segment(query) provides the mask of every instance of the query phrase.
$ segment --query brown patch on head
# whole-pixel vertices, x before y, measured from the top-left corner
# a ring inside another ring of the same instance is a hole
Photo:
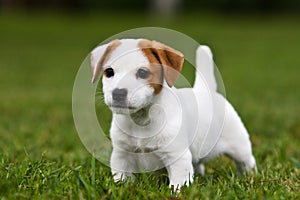
[[[165,77],[167,84],[171,87],[173,86],[181,71],[184,60],[183,54],[161,43],[144,39],[139,42],[139,46],[144,54],[148,58],[150,65],[150,70],[154,75],[153,80],[149,80],[150,86],[154,88],[156,95],[160,92],[162,88],[163,77]]]
[[[141,40],[138,45],[142,51],[149,61],[150,64],[149,69],[151,73],[151,75],[148,80],[148,81],[151,87],[154,88],[154,94],[158,94],[162,90],[163,78],[163,70],[161,66],[161,64],[158,57],[156,53],[152,47],[152,42],[148,40]]]
[[[151,72],[151,76],[148,81],[151,87],[154,88],[154,94],[158,94],[162,90],[163,78],[163,70],[160,64],[151,64],[149,67],[149,68]]]
[[[94,84],[97,79],[98,79],[101,72],[103,68],[103,67],[109,59],[113,51],[121,44],[120,40],[116,39],[111,42],[110,43],[107,48],[106,48],[99,61],[96,65],[96,67],[97,68],[93,69],[93,76],[92,81]],[[94,59],[92,55],[91,58],[91,63],[95,62],[94,61],[93,59]],[[92,68],[94,67],[93,65]]]
[[[160,61],[163,67],[164,72],[164,76],[169,86],[172,87],[177,79],[181,71],[183,65],[184,59],[184,57],[182,53],[163,44],[155,41],[153,41],[153,47],[157,52]]]

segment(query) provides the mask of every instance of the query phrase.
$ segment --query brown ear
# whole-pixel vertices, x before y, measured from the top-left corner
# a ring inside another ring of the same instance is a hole
[[[153,40],[152,45],[152,46],[156,51],[159,58],[159,60],[162,65],[164,70],[164,74],[167,84],[171,87],[174,85],[182,69],[183,64],[184,60],[184,57],[182,53],[170,47],[158,42],[154,41]]]
[[[183,64],[184,60],[184,57],[182,53],[168,46],[158,42],[157,41],[141,40],[139,44],[140,47],[144,53],[148,58],[150,63],[153,64],[158,64],[158,63],[162,65],[165,79],[167,83],[170,87],[172,87],[177,79],[179,74],[180,74]]]
[[[92,69],[93,74],[92,83],[95,83],[97,79],[98,79],[105,64],[108,60],[109,59],[111,54],[121,43],[119,40],[115,40],[107,44],[103,45],[98,47],[93,50],[90,57],[90,61]]]

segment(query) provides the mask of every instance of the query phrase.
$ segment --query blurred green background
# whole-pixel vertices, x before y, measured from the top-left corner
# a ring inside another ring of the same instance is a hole
[[[233,0],[196,1],[190,0],[176,1],[174,5],[161,5],[155,1],[121,0],[104,1],[62,0],[45,1],[31,0],[0,0],[0,171],[0,196],[7,197],[42,195],[50,191],[48,182],[40,189],[38,180],[27,181],[31,164],[43,158],[46,163],[55,163],[54,171],[62,166],[75,167],[79,165],[89,169],[90,156],[81,143],[75,129],[72,116],[72,92],[73,82],[81,63],[92,49],[105,39],[117,33],[133,28],[148,26],[156,26],[168,28],[184,33],[202,44],[208,44],[213,50],[215,61],[222,75],[228,98],[240,114],[250,133],[259,169],[263,172],[277,171],[280,175],[286,173],[286,178],[277,184],[282,185],[289,181],[294,195],[299,185],[300,137],[300,89],[300,61],[299,57],[300,43],[300,4],[298,0],[255,1],[245,0],[241,1]],[[215,163],[210,169],[217,168],[219,164]],[[290,190],[281,190],[282,194]],[[64,189],[60,194],[64,196]]]

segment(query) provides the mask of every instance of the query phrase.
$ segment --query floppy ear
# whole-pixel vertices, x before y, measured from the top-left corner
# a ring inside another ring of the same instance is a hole
[[[90,57],[90,62],[93,74],[92,83],[95,83],[96,81],[99,77],[103,68],[103,67],[110,57],[111,53],[122,43],[118,40],[114,40],[108,44],[105,44],[96,48],[91,52]]]
[[[184,57],[182,53],[168,46],[158,42],[154,41],[152,41],[152,47],[153,49],[156,53],[160,63],[162,64],[165,79],[168,85],[171,87],[174,85],[182,69],[183,64],[184,60]]]
[[[139,42],[139,46],[151,64],[160,64],[162,65],[164,77],[167,83],[170,87],[172,87],[177,79],[179,74],[180,74],[183,64],[184,60],[184,57],[182,53],[168,46],[158,42],[144,39],[143,39]]]

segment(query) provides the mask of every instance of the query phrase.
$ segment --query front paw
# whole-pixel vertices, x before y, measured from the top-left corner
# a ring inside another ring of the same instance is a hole
[[[129,179],[131,180],[135,180],[135,176],[134,175],[130,173],[118,172],[112,172],[114,181],[115,182],[125,181]]]
[[[174,189],[172,190],[180,190],[181,187],[185,185],[188,186],[189,186],[189,184],[193,182],[194,171],[192,163],[192,156],[190,152],[191,151],[187,151],[181,158],[177,160],[167,167],[168,175],[170,182],[170,187]]]
[[[176,176],[174,177],[175,176],[170,177],[170,182],[169,186],[172,191],[176,192],[180,192],[180,189],[184,186],[189,186],[193,181],[193,171],[189,171],[191,172],[184,174],[186,175],[181,174],[181,177],[178,172],[178,175],[180,176]]]
[[[180,182],[172,180],[171,179],[169,186],[172,191],[179,192],[182,187],[185,186],[189,186],[193,181],[193,179],[191,178],[185,181],[178,181]]]

